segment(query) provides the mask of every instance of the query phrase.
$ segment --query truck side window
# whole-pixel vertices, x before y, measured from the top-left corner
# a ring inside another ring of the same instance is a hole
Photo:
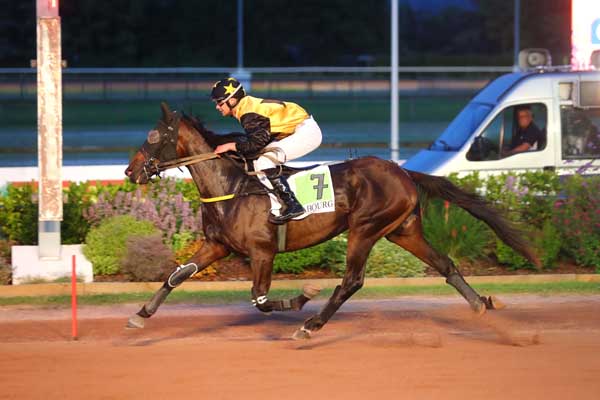
[[[475,139],[466,155],[467,159],[471,161],[481,161],[498,160],[501,146],[500,141],[503,136],[502,131],[504,127],[504,114],[502,113],[493,119],[485,129],[482,134],[475,138]]]
[[[561,105],[561,128],[562,136],[561,140],[562,148],[562,159],[579,159],[600,158],[600,109],[582,109],[574,107],[570,105]]]
[[[546,136],[547,114],[546,106],[540,102],[513,106],[506,108],[492,120],[479,137],[476,137],[467,154],[467,159],[471,161],[489,161],[501,159],[525,152],[545,150],[547,140]]]

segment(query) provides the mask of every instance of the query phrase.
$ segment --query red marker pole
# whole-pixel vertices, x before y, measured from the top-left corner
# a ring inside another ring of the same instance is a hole
[[[76,256],[72,254],[72,277],[71,281],[72,291],[71,290],[72,300],[71,304],[72,308],[72,336],[73,340],[78,340],[77,329],[77,295],[76,286],[77,282],[76,275]]]

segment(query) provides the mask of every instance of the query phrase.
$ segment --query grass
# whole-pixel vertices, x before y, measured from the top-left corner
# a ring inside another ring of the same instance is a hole
[[[581,282],[572,281],[568,282],[494,284],[490,283],[472,285],[482,294],[531,294],[546,295],[569,294],[600,294],[600,282]],[[454,289],[447,285],[432,285],[425,286],[365,287],[352,297],[356,299],[386,299],[409,295],[458,295]],[[251,295],[245,290],[217,291],[191,291],[175,290],[168,298],[167,303],[216,304],[230,304],[249,301]],[[78,297],[78,305],[104,305],[128,303],[142,303],[148,300],[153,293],[130,293],[83,295]],[[70,304],[71,299],[69,295],[53,296],[17,297],[0,298],[0,306],[13,305],[61,306],[66,306]],[[301,293],[296,289],[274,289],[269,294],[271,298],[290,298]],[[333,289],[324,289],[317,299],[325,299],[331,295]]]
[[[70,277],[72,276],[65,276],[58,278],[54,279],[34,278],[29,279],[25,279],[20,283],[23,284],[38,284],[61,283],[70,283],[72,278]],[[84,277],[80,275],[78,275],[76,279],[78,283],[83,283],[84,281]]]

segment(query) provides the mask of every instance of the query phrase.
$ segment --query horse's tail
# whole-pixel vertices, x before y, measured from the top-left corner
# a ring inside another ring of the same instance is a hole
[[[464,209],[476,218],[485,222],[497,235],[502,241],[519,253],[535,265],[539,267],[541,265],[539,260],[532,250],[530,245],[523,237],[523,233],[511,223],[502,216],[492,205],[479,195],[467,192],[461,189],[445,178],[425,174],[413,171],[406,170],[417,186],[429,196],[443,199],[453,203]]]

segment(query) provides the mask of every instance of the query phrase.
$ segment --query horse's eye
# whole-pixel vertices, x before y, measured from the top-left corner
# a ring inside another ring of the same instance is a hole
[[[154,144],[159,142],[160,140],[160,132],[159,134],[158,130],[150,130],[148,134],[147,140],[149,144]]]

